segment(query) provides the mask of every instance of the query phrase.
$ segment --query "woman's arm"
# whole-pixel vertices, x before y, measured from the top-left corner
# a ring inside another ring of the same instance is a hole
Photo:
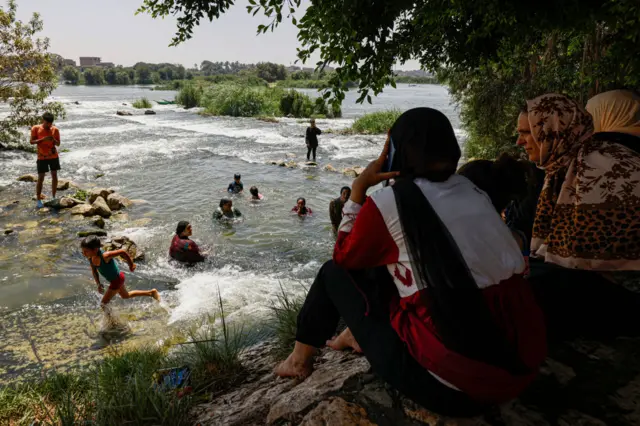
[[[136,266],[128,253],[124,249],[117,250],[104,253],[103,257],[106,263],[117,257],[122,257],[128,265],[131,272],[135,270]]]

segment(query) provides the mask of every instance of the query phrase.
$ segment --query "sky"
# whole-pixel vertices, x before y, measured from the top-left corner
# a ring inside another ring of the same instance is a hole
[[[256,35],[257,26],[270,21],[260,13],[254,17],[247,13],[248,0],[239,0],[218,20],[211,22],[205,19],[194,31],[193,38],[177,47],[168,47],[176,30],[175,18],[154,19],[148,14],[135,15],[135,11],[142,4],[142,0],[62,0],[54,1],[32,0],[17,0],[19,20],[28,21],[34,11],[40,13],[44,23],[44,29],[41,35],[50,39],[50,51],[77,62],[80,56],[99,56],[103,62],[113,62],[118,65],[130,66],[138,62],[160,63],[164,62],[180,64],[190,68],[204,60],[249,63],[268,61],[288,65],[295,65],[297,42],[297,29],[288,21],[281,24],[274,33]],[[396,69],[419,69],[417,62],[412,61]],[[315,57],[304,66],[314,67],[319,58]],[[300,11],[295,15],[299,19],[304,14]]]

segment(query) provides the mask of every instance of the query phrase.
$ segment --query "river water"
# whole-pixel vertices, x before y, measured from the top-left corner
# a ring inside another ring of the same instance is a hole
[[[160,306],[142,298],[130,300],[114,299],[113,305],[134,330],[123,344],[153,343],[217,310],[219,293],[230,321],[265,318],[270,303],[282,289],[289,293],[300,292],[310,284],[322,262],[330,258],[334,240],[329,220],[328,204],[351,179],[340,174],[321,170],[328,163],[338,169],[365,164],[379,153],[385,137],[322,134],[318,151],[318,168],[287,169],[265,164],[270,160],[289,158],[302,164],[306,151],[303,134],[307,123],[294,119],[282,119],[276,124],[251,119],[199,116],[195,110],[186,111],[174,105],[153,105],[157,115],[144,115],[129,104],[144,95],[152,100],[173,99],[175,92],[152,91],[141,87],[59,87],[52,97],[66,104],[67,118],[56,123],[61,132],[60,177],[91,186],[111,187],[131,199],[143,200],[106,226],[110,235],[128,235],[147,255],[134,274],[127,273],[128,289],[158,288],[164,301]],[[35,154],[0,151],[0,207],[18,199],[19,203],[0,211],[0,229],[15,228],[17,232],[0,238],[0,382],[15,379],[44,367],[54,368],[101,356],[105,346],[98,337],[101,315],[97,295],[86,260],[81,256],[76,231],[90,228],[88,221],[53,212],[37,212],[31,200],[35,184],[15,182],[18,175],[35,172]],[[416,86],[400,85],[376,97],[373,104],[355,104],[356,93],[348,93],[343,106],[344,119],[316,121],[319,129],[342,129],[366,112],[392,108],[404,110],[421,105],[440,109],[450,118],[461,143],[464,137],[446,88],[434,85]],[[179,220],[190,220],[194,229],[194,239],[214,252],[211,260],[198,268],[177,269],[168,262],[168,245]],[[211,216],[236,172],[241,174],[246,189],[255,184],[266,198],[260,205],[252,205],[246,196],[236,196],[233,203],[245,216],[244,222],[229,227],[213,223]],[[315,214],[303,220],[289,213],[299,196],[304,196]],[[116,116],[116,110],[130,110],[134,116]],[[49,193],[49,177],[44,192]]]

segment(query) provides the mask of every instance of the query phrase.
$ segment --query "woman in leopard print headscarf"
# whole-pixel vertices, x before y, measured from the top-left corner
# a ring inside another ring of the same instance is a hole
[[[640,154],[635,147],[594,137],[592,118],[578,103],[562,95],[547,94],[527,102],[527,113],[533,139],[540,151],[538,166],[546,171],[545,182],[538,203],[533,231],[532,252],[535,256],[564,267],[575,269],[605,271],[640,270]]]

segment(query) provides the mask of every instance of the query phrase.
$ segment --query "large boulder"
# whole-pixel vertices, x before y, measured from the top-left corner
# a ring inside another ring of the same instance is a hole
[[[134,261],[143,261],[145,256],[143,252],[137,248],[136,244],[126,236],[121,236],[119,237],[115,237],[110,240],[106,241],[103,245],[103,250],[106,251],[121,250],[119,249],[125,250]]]
[[[26,174],[21,176],[16,180],[23,182],[37,182],[37,175],[31,174]]]
[[[86,217],[93,216],[95,213],[95,209],[92,205],[88,204],[84,203],[86,204],[79,204],[74,207],[70,210],[71,215],[81,215]]]
[[[60,197],[62,198],[53,199],[46,202],[43,204],[46,206],[57,210],[62,209],[71,208],[79,204],[78,200],[70,197]]]
[[[132,116],[133,114],[131,112],[119,110],[115,113],[119,116]]]
[[[94,203],[96,199],[100,197],[104,199],[106,202],[106,200],[110,194],[111,193],[109,189],[96,187],[98,188],[93,188],[89,191],[88,196],[88,202],[92,204]]]
[[[112,214],[111,210],[107,204],[106,200],[101,197],[99,197],[95,199],[95,200],[92,204],[93,209],[94,207],[94,214],[98,215],[104,218],[109,218]]]
[[[71,184],[72,183],[68,180],[63,179],[59,179],[57,185],[57,190],[62,191],[67,190],[70,188]]]
[[[113,194],[109,194],[106,200],[109,207],[112,211],[116,211],[126,207],[128,207],[132,204],[130,200],[120,194],[116,193],[111,193]]]

